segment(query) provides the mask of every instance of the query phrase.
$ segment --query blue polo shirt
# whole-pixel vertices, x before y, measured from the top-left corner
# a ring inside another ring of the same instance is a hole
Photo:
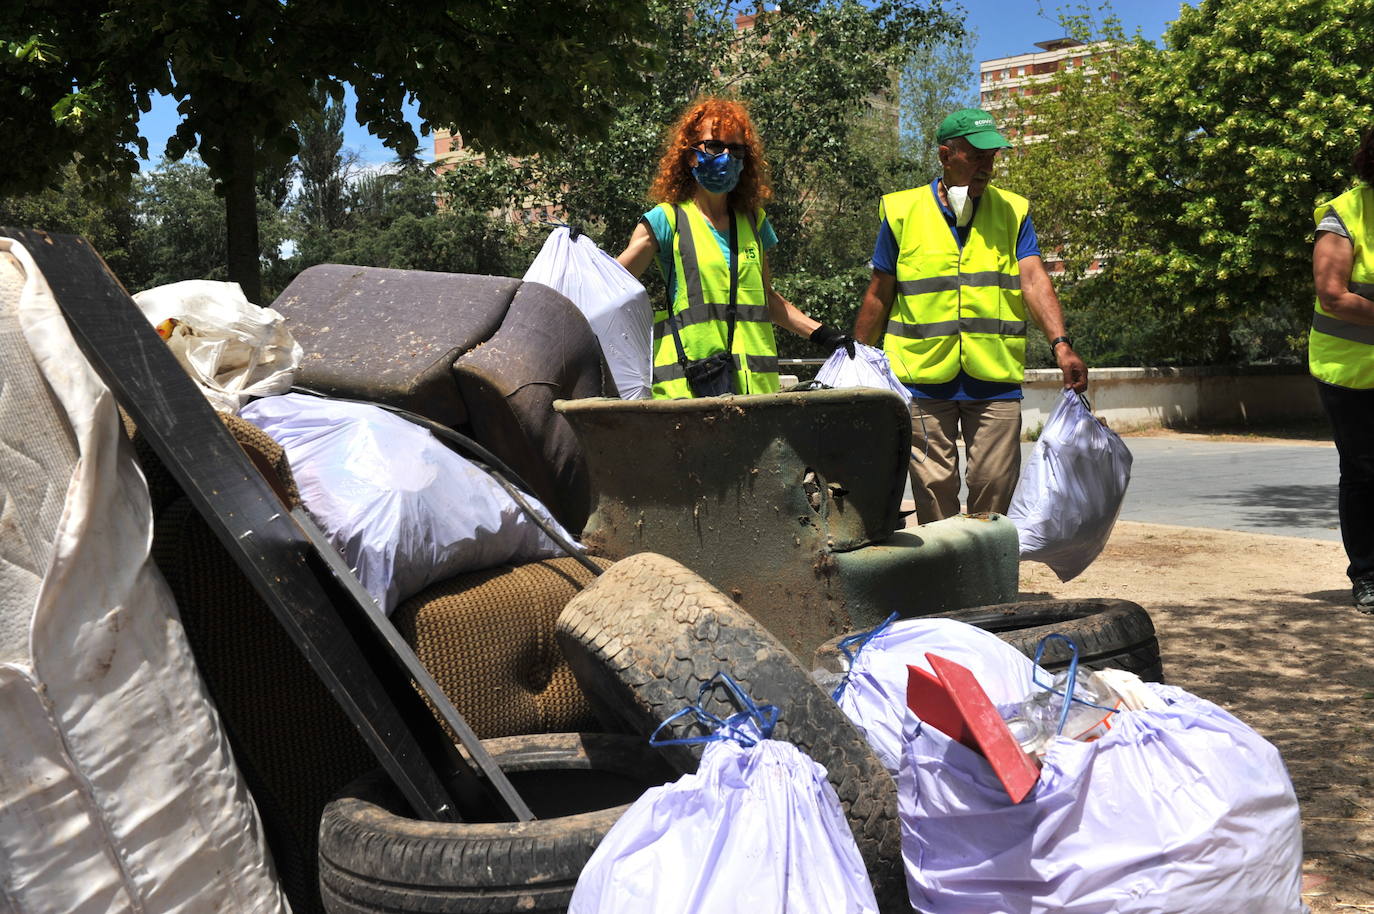
[[[974,377],[961,370],[952,381],[935,384],[906,384],[914,397],[951,400],[1023,399],[1021,384],[985,381]],[[874,270],[895,276],[899,250],[897,241],[884,216],[880,224],[871,264]],[[1016,254],[1018,260],[1041,253],[1029,212],[1022,223],[1018,236]],[[957,227],[954,212],[939,200],[937,177],[928,187],[946,220],[961,251],[967,238],[972,215],[967,226]],[[974,215],[981,198],[973,196],[970,200]]]

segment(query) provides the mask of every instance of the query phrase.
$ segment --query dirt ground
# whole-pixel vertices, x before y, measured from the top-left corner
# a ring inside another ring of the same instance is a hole
[[[1158,633],[1167,680],[1227,708],[1274,743],[1287,763],[1301,808],[1304,831],[1304,899],[1314,912],[1374,911],[1374,720],[1374,616],[1360,614],[1352,606],[1344,552],[1338,543],[1120,521],[1101,557],[1078,578],[1063,584],[1045,565],[1021,563],[1021,598],[1115,597],[1137,601],[1150,612]]]

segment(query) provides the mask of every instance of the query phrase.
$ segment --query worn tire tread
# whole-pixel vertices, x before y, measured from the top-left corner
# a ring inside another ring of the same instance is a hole
[[[435,823],[412,819],[393,810],[405,808],[386,776],[378,770],[350,784],[325,808],[320,825],[320,889],[326,910],[333,914],[498,914],[515,911],[565,912],[580,872],[606,833],[628,806],[624,805],[524,823]],[[582,747],[587,741],[621,751],[643,742],[610,734],[543,734],[482,741],[503,769],[532,745],[544,752],[585,759]]]
[[[777,704],[781,713],[773,737],[796,745],[827,770],[864,860],[882,911],[909,911],[902,861],[895,784],[853,724],[778,640],[713,586],[677,562],[660,555],[643,552],[616,563],[570,601],[560,617],[556,631],[562,649],[599,718],[612,729],[620,727],[647,736],[664,719],[696,700],[700,685],[720,670],[727,671],[756,702]],[[664,757],[682,772],[695,771],[703,746],[665,747]],[[736,710],[723,702],[716,710],[723,717]]]

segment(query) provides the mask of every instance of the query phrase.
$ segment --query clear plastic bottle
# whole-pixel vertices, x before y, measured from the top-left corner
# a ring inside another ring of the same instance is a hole
[[[1055,675],[1051,688],[1036,686],[1014,715],[1007,720],[1008,727],[1023,750],[1038,757],[1042,757],[1056,735],[1083,741],[1091,741],[1100,737],[1110,730],[1115,711],[1121,703],[1114,692],[1104,683],[1098,681],[1095,673],[1079,671],[1068,717],[1060,735],[1059,724],[1069,677],[1063,672]]]

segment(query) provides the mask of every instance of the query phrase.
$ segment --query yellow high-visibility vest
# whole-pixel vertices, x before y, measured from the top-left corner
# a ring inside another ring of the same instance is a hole
[[[1374,389],[1374,326],[1350,323],[1327,313],[1317,298],[1309,338],[1309,370],[1318,380],[1337,386],[1356,389]],[[1374,189],[1367,185],[1361,185],[1316,208],[1314,212],[1315,222],[1319,224],[1328,209],[1334,209],[1349,232],[1354,249],[1354,261],[1348,287],[1350,291],[1369,299],[1374,299],[1374,203]]]
[[[885,331],[883,348],[896,375],[907,384],[925,384],[951,381],[961,369],[978,380],[1019,384],[1024,378],[1027,314],[1021,290],[1016,248],[1019,231],[1029,209],[1026,198],[988,186],[980,198],[962,251],[929,185],[883,196],[882,212],[897,241],[896,296]]]
[[[689,398],[693,396],[684,375],[668,317],[676,324],[687,359],[691,362],[725,350],[728,338],[729,266],[706,219],[693,200],[678,204],[659,204],[671,224],[677,227],[673,234],[673,260],[677,292],[669,310],[655,310],[654,323],[653,397],[658,398]],[[763,288],[762,261],[763,253],[756,229],[764,217],[761,208],[752,219],[737,213],[737,278],[736,313],[732,355],[735,369],[735,393],[746,394],[775,392],[780,389],[776,342]]]

